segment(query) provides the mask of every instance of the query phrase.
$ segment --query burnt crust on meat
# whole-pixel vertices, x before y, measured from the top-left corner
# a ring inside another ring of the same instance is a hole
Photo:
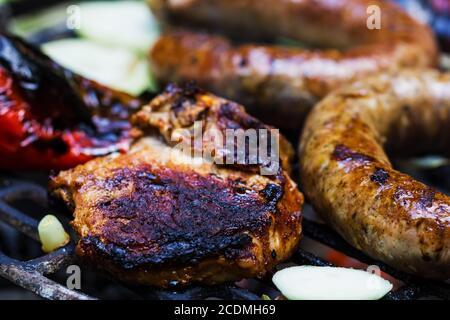
[[[74,169],[62,172],[52,178],[50,184],[51,194],[67,203],[74,211],[73,227],[80,236],[76,252],[84,261],[103,269],[123,281],[162,287],[181,286],[195,282],[213,284],[255,276],[262,277],[278,263],[288,258],[296,247],[301,234],[301,211],[303,197],[287,173],[287,165],[292,156],[292,149],[287,142],[280,149],[283,160],[279,171],[271,176],[260,175],[259,171],[242,169],[235,165],[216,165],[208,161],[196,162],[175,151],[171,146],[170,133],[177,127],[189,128],[198,114],[202,114],[203,126],[214,126],[222,130],[229,128],[267,128],[255,119],[246,115],[243,107],[191,86],[184,89],[171,85],[167,90],[147,105],[132,120],[143,135],[127,154],[98,158]],[[220,112],[224,107],[226,112]]]
[[[96,182],[98,188],[107,190],[117,184],[134,185],[134,192],[120,197],[99,202],[94,208],[110,218],[126,220],[126,224],[115,220],[109,220],[103,227],[103,236],[112,246],[98,246],[107,253],[123,268],[131,268],[146,264],[158,265],[168,263],[191,263],[197,260],[222,254],[235,259],[236,249],[241,249],[250,244],[252,239],[243,230],[259,236],[263,234],[270,223],[270,217],[268,213],[276,211],[276,204],[282,194],[280,193],[275,201],[268,200],[257,192],[246,188],[247,196],[242,198],[241,182],[233,180],[224,181],[214,176],[203,176],[193,173],[168,170],[148,166],[134,169],[122,168],[115,171],[112,178]],[[141,251],[137,257],[119,249],[115,243],[123,244],[128,248]],[[149,205],[157,205],[158,217],[148,210]],[[145,233],[137,232],[142,228],[148,228]],[[159,222],[166,217],[171,219],[169,221]],[[158,250],[153,250],[152,245],[156,245]],[[88,241],[95,243],[95,238]],[[141,247],[146,252],[142,254]]]
[[[135,126],[148,133],[156,132],[162,136],[167,144],[174,145],[181,141],[172,138],[175,130],[188,129],[193,135],[193,127],[196,121],[202,121],[202,132],[216,130],[225,135],[227,129],[240,129],[244,130],[251,129],[267,129],[269,143],[271,139],[271,135],[276,135],[275,139],[278,143],[281,166],[290,173],[291,169],[291,161],[294,155],[294,151],[290,143],[271,126],[265,124],[246,113],[242,105],[207,93],[190,82],[182,87],[171,84],[167,86],[165,91],[154,99],[139,112],[134,115],[133,122]],[[244,171],[257,171],[266,164],[260,158],[256,165],[249,164],[248,148],[246,149],[245,164],[233,163],[228,165]],[[203,141],[203,149],[208,148],[208,141]],[[268,153],[272,146],[269,144]],[[222,149],[216,152],[221,153]]]

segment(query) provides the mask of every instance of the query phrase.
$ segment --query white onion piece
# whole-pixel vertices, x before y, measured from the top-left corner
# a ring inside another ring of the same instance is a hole
[[[79,4],[81,16],[81,21],[80,28],[75,30],[80,36],[103,44],[135,50],[145,55],[159,36],[159,27],[157,21],[144,1],[93,1],[91,2],[83,2]]]
[[[51,252],[65,245],[70,241],[70,237],[65,231],[61,223],[55,216],[51,215],[47,215],[39,222],[38,229],[39,237],[42,244],[42,250],[45,252]]]
[[[44,52],[61,65],[87,78],[98,82],[114,89],[126,92],[132,95],[138,95],[145,90],[155,87],[151,82],[150,70],[146,60],[132,51],[123,48],[115,47],[111,47],[85,39],[64,39],[45,43],[42,48]]]
[[[376,300],[381,298],[389,292],[392,288],[392,284],[379,276],[365,271],[347,268],[335,267],[297,266],[287,268],[277,272],[273,277],[273,282],[285,297],[291,300]]]

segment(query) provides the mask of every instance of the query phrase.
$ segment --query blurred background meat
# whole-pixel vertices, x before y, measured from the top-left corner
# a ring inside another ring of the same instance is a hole
[[[442,49],[450,53],[450,0],[394,0],[407,10],[411,14],[420,20],[427,23],[432,27],[438,38]]]

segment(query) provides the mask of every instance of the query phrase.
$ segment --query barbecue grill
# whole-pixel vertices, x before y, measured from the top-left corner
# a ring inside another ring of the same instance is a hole
[[[35,247],[35,254],[41,250],[35,245],[39,240],[37,230],[38,220],[32,217],[33,213],[43,214],[48,211],[47,191],[44,184],[35,181],[44,179],[16,177],[3,174],[0,178],[0,221],[24,235],[25,237],[13,232],[3,232],[0,241],[0,276],[23,288],[33,292],[42,298],[51,299],[83,299],[113,298],[144,299],[206,299],[210,298],[252,300],[261,299],[261,294],[270,294],[273,298],[280,295],[271,282],[270,278],[261,280],[249,279],[233,284],[208,287],[192,286],[181,291],[156,289],[130,286],[105,278],[103,274],[87,269],[82,271],[83,291],[71,290],[65,286],[64,279],[68,276],[65,272],[65,267],[78,263],[74,250],[73,242],[51,253],[23,261],[10,256],[21,256],[19,252],[12,247],[20,241],[27,247]],[[306,218],[303,222],[304,236],[319,242],[368,265],[374,265],[403,283],[400,288],[388,294],[384,299],[393,300],[408,300],[428,298],[443,299],[450,299],[450,285],[446,283],[422,279],[396,270],[365,255],[347,244],[340,236],[323,224]],[[334,265],[315,254],[299,248],[288,263],[299,265],[331,266]],[[57,215],[63,221],[69,220],[63,215]]]
[[[75,244],[72,240],[66,246],[51,253],[42,255],[37,228],[40,217],[47,213],[55,214],[65,226],[68,231],[69,216],[49,205],[46,184],[46,176],[13,174],[2,172],[0,176],[0,276],[8,281],[0,280],[0,287],[13,288],[19,286],[45,299],[64,299],[79,300],[102,299],[153,299],[188,300],[216,298],[223,299],[258,300],[265,294],[273,298],[281,296],[268,277],[264,279],[246,279],[237,283],[210,287],[192,286],[182,290],[165,290],[127,285],[108,278],[103,274],[84,267],[75,257]],[[309,218],[307,213],[303,223],[304,242],[314,241],[333,249],[364,264],[377,266],[383,271],[399,281],[400,286],[383,298],[389,300],[441,299],[450,300],[450,284],[446,282],[431,281],[404,273],[371,258],[349,245],[336,233],[324,224]],[[333,266],[331,262],[319,256],[315,250],[301,246],[285,265],[300,265]],[[67,278],[66,267],[75,264],[82,268],[82,290],[68,289],[64,282]],[[429,178],[442,189],[450,191],[450,166],[430,171]],[[30,41],[37,43],[48,37],[60,37],[71,33],[69,31],[56,28],[37,35]],[[12,13],[22,13],[31,7],[16,4],[13,8]],[[39,1],[40,4],[57,2],[53,0]]]

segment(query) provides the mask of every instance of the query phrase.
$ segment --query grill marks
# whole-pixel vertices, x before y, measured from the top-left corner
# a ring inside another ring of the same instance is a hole
[[[376,164],[377,160],[370,156],[354,151],[342,144],[337,144],[332,154],[332,158],[337,161],[342,162],[351,162],[352,165],[356,165],[357,167],[372,164]],[[370,181],[380,186],[385,185],[388,181],[390,177],[389,171],[381,167],[375,166],[373,173],[369,176]]]
[[[337,144],[332,154],[333,159],[339,161],[353,161],[358,163],[362,163],[373,162],[376,160],[374,158],[361,153],[356,152],[352,150],[346,146],[342,144]]]
[[[246,233],[263,234],[270,223],[270,213],[276,212],[276,206],[283,193],[278,185],[267,185],[260,195],[250,190],[244,196],[233,191],[240,181],[227,180],[223,181],[213,176],[202,176],[193,172],[183,172],[147,166],[136,169],[125,168],[117,170],[111,179],[95,182],[98,188],[107,188],[112,185],[118,185],[114,179],[124,186],[133,185],[133,192],[124,196],[101,202],[95,206],[107,220],[101,229],[106,245],[91,237],[84,240],[86,245],[95,246],[99,251],[114,257],[114,261],[127,268],[149,263],[155,264],[180,262],[182,263],[223,254],[230,257],[240,252],[235,249],[242,249],[250,243],[251,239]]]

